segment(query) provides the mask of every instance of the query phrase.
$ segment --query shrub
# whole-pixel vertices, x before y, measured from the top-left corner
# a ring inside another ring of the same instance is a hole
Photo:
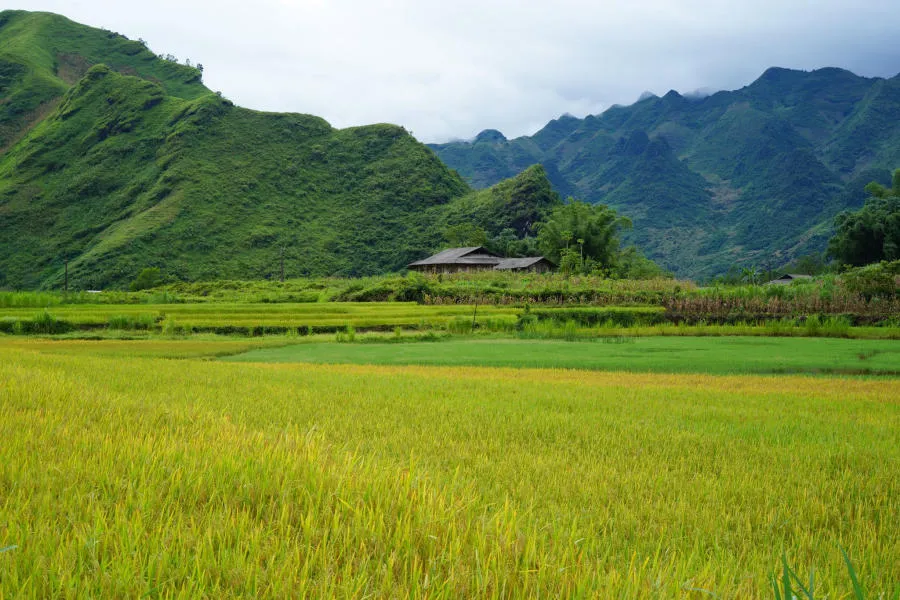
[[[895,298],[898,294],[898,279],[900,279],[900,260],[891,262],[882,262],[847,271],[842,278],[848,290],[859,294],[868,300],[875,298]]]
[[[345,329],[336,333],[336,341],[343,343],[353,343],[356,339],[356,330],[352,325],[348,323]]]
[[[112,315],[108,321],[108,329],[117,330],[147,330],[153,328],[156,323],[156,318],[152,315]]]
[[[159,285],[161,277],[159,268],[155,267],[143,269],[129,287],[130,291],[138,291],[155,287]]]
[[[848,337],[851,329],[851,322],[846,316],[831,316],[826,318],[822,324],[822,332],[829,337]]]
[[[822,323],[818,315],[814,314],[807,317],[805,323],[805,327],[807,335],[812,336],[818,335],[821,331],[822,327]]]
[[[18,324],[18,320],[13,318],[3,317],[5,318],[0,319],[0,332],[10,334],[15,333],[15,329],[17,324]]]
[[[18,320],[14,326],[14,333],[29,334],[59,334],[68,332],[72,330],[73,326],[64,320],[60,320],[54,317],[46,311],[44,311],[30,320]]]

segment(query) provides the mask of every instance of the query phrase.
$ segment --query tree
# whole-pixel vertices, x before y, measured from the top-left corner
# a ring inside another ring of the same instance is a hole
[[[488,242],[488,237],[484,229],[471,223],[462,223],[462,224],[450,226],[444,231],[444,236],[448,244],[453,247],[483,246]]]
[[[161,277],[159,268],[153,267],[155,268],[146,268],[142,270],[134,281],[130,285],[130,291],[137,291],[152,288],[159,284]]]
[[[759,270],[755,267],[746,267],[742,268],[741,273],[741,280],[751,285],[755,285],[759,283],[759,279],[761,274]]]
[[[627,218],[619,217],[613,209],[601,204],[594,205],[570,199],[567,203],[554,208],[547,219],[538,225],[538,246],[548,259],[559,264],[565,255],[573,255],[567,261],[568,266],[576,257],[581,265],[592,264],[602,269],[609,270],[615,266],[619,247],[618,232],[629,227],[631,223]],[[573,243],[578,246],[570,248]]]
[[[900,259],[900,168],[893,172],[892,188],[887,188],[875,182],[866,185],[866,190],[870,195],[861,210],[854,212],[843,212],[835,217],[836,235],[829,241],[828,254],[844,265],[861,266],[885,260],[889,261]]]

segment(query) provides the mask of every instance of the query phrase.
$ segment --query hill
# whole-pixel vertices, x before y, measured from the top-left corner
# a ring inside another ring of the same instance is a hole
[[[401,127],[385,124],[337,130],[320,118],[308,115],[263,113],[241,108],[202,85],[201,70],[157,57],[141,43],[107,31],[89,28],[54,14],[4,10],[0,20],[0,288],[61,287],[67,260],[72,288],[102,288],[127,284],[143,267],[158,266],[166,276],[181,280],[278,277],[283,251],[287,275],[366,275],[395,270],[432,252],[443,240],[437,223],[446,223],[443,207],[459,206],[473,190]],[[516,198],[527,204],[527,193]]]
[[[874,179],[889,184],[891,170],[900,165],[900,76],[891,79],[865,78],[835,67],[808,72],[771,68],[749,86],[700,98],[685,97],[672,90],[661,98],[651,95],[628,107],[614,107],[601,114],[579,119],[568,115],[552,121],[534,135],[508,140],[497,130],[482,131],[473,141],[431,145],[440,158],[476,187],[489,186],[535,163],[543,164],[556,191],[592,202],[608,203],[635,222],[631,237],[650,257],[680,275],[706,278],[735,266],[777,267],[802,254],[823,251],[831,234],[833,216],[843,209],[860,207],[865,197],[863,186]]]

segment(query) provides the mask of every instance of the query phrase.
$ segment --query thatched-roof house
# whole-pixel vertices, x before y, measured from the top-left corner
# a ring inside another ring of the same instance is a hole
[[[779,277],[773,280],[769,281],[766,285],[787,285],[792,283],[795,281],[804,281],[812,279],[812,276],[808,275],[798,274],[784,274]]]
[[[417,271],[436,273],[449,273],[494,270],[506,270],[540,272],[545,272],[553,269],[553,264],[543,257],[511,258],[505,258],[489,251],[483,247],[475,247],[453,248],[442,251],[430,257],[409,264],[407,268]]]

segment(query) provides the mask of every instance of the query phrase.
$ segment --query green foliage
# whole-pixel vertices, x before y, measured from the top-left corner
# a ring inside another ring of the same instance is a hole
[[[49,335],[66,333],[73,330],[74,326],[70,322],[57,318],[46,311],[42,311],[30,319],[6,320],[7,328],[7,333],[24,334],[38,334]]]
[[[628,246],[619,252],[613,269],[611,275],[618,279],[641,280],[647,280],[671,277],[671,274],[666,271],[653,261],[649,259],[635,246]]]
[[[130,284],[129,289],[132,291],[138,291],[156,287],[160,282],[161,278],[160,269],[157,267],[150,267],[142,270],[134,281]]]
[[[893,188],[887,188],[874,181],[865,188],[870,196],[861,210],[854,212],[841,212],[835,219],[836,235],[830,240],[828,252],[841,263],[854,266],[860,266],[884,260],[890,261],[900,259],[900,168],[893,173]]]
[[[847,271],[841,276],[848,290],[861,295],[868,300],[875,298],[891,299],[900,295],[900,259],[892,262],[883,262]]]
[[[484,246],[499,254],[511,257],[533,255],[536,248],[534,235],[540,223],[545,220],[553,209],[561,204],[558,194],[552,188],[546,172],[540,165],[533,165],[509,180],[503,181],[488,189],[474,192],[453,201],[445,207],[438,207],[430,212],[446,244],[451,247]]]
[[[448,226],[444,233],[444,237],[448,246],[453,247],[460,247],[483,246],[488,244],[488,236],[484,229],[471,223],[460,223],[460,224]]]
[[[587,260],[591,260],[601,269],[611,269],[615,264],[619,245],[618,232],[631,224],[628,220],[617,217],[615,211],[603,205],[591,205],[587,203],[570,199],[568,203],[555,207],[545,222],[541,223],[538,233],[538,245],[548,259],[563,266],[563,260],[566,259],[566,267],[572,272],[583,271]],[[578,261],[574,260],[577,255]]]
[[[156,325],[156,318],[153,314],[135,315],[120,314],[110,316],[108,323],[108,329],[115,330],[146,330],[153,329]]]
[[[834,267],[827,262],[824,253],[815,253],[800,256],[780,268],[782,272],[794,274],[820,275],[833,270]]]

